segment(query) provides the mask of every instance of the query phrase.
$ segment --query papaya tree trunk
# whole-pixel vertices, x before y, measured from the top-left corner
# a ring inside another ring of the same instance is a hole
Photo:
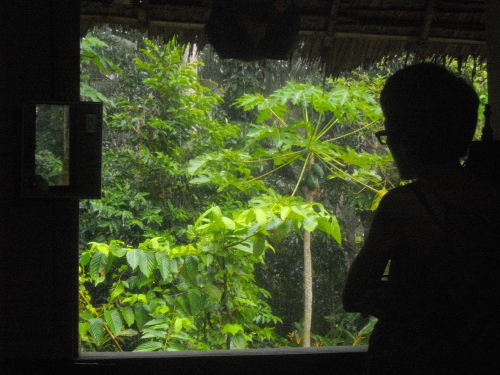
[[[346,229],[345,230],[345,240],[344,244],[346,255],[347,267],[349,268],[353,261],[355,257],[356,253],[356,231],[359,225],[359,219],[357,218],[355,208],[351,206],[343,207],[343,217]]]
[[[304,258],[304,313],[303,332],[302,343],[303,347],[310,347],[311,341],[310,339],[311,335],[311,331],[313,307],[313,287],[311,241],[311,233],[305,229],[304,234],[304,242],[303,246]],[[315,191],[309,187],[306,187],[305,198],[306,203],[312,203],[314,199],[314,195]],[[308,160],[307,170],[311,173],[311,168],[314,163],[314,155],[311,154]]]
[[[313,299],[312,276],[312,266],[311,243],[310,239],[311,235],[310,231],[305,231],[304,234],[304,314],[303,331],[303,335],[302,339],[303,347],[310,347],[310,341],[312,318],[312,305]]]

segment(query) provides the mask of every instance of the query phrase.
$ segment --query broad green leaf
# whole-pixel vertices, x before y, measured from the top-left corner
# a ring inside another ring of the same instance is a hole
[[[181,295],[175,299],[176,307],[177,305],[177,310],[180,314],[185,316],[190,315],[190,310],[186,295]]]
[[[140,260],[139,263],[139,267],[141,271],[146,277],[150,277],[152,273],[155,266],[155,252],[149,251],[140,251],[139,256]]]
[[[222,212],[220,208],[221,207],[215,206],[209,210],[213,215],[213,216],[215,219],[220,221],[222,218]]]
[[[95,252],[90,261],[90,266],[89,270],[91,278],[93,279],[96,285],[105,280],[105,272],[108,262],[108,256],[102,252],[98,251],[99,252]]]
[[[197,289],[190,289],[187,294],[187,298],[190,306],[191,315],[196,316],[204,306],[204,299],[199,290]]]
[[[104,317],[107,324],[109,328],[113,333],[116,337],[119,335],[122,329],[123,325],[120,314],[118,310],[105,310],[104,313]]]
[[[155,329],[150,328],[146,328],[145,327],[143,336],[140,338],[144,339],[151,338],[156,338],[161,340],[165,339],[166,334],[164,333],[166,332]]]
[[[263,227],[265,226],[267,222],[267,218],[266,214],[263,210],[259,208],[255,208],[254,211],[256,219],[260,226]]]
[[[154,310],[154,315],[163,315],[169,312],[170,310],[170,308],[168,306],[164,305],[158,305]]]
[[[236,244],[237,245],[235,245],[231,247],[237,249],[246,253],[253,253],[254,251],[254,247],[252,242],[246,241],[245,242]]]
[[[104,330],[103,322],[101,318],[97,318],[89,320],[90,328],[89,327],[90,334],[97,347],[101,346],[103,338]]]
[[[120,281],[120,284],[119,282],[111,293],[110,296],[110,300],[112,300],[119,296],[120,295],[124,292],[124,286]]]
[[[293,229],[292,220],[286,220],[281,224],[274,229],[275,230],[270,231],[270,235],[269,239],[270,243],[274,246],[279,244],[292,230]]]
[[[225,324],[222,330],[222,333],[229,333],[233,335],[235,335],[239,332],[243,332],[243,326],[242,326],[239,324],[232,324],[226,323],[228,324]]]
[[[301,218],[303,219],[307,218],[308,214],[308,210],[302,207],[296,206],[292,206],[292,211],[296,214]]]
[[[307,216],[302,222],[305,230],[309,231],[310,232],[314,231],[318,224],[317,218],[314,216]]]
[[[127,248],[119,247],[113,246],[115,247],[110,247],[110,252],[116,257],[120,258],[127,254]]]
[[[205,283],[205,276],[199,273],[196,276],[195,281],[196,279],[196,286],[199,287],[203,287]]]
[[[94,242],[90,242],[91,245],[92,243],[92,247],[91,250],[95,249],[107,255],[109,252],[109,245],[107,244]]]
[[[266,230],[272,230],[279,226],[283,223],[283,220],[277,217],[275,217],[273,218],[267,222],[267,224],[265,227]]]
[[[126,323],[130,328],[135,321],[135,317],[134,312],[132,308],[128,306],[124,307],[122,307],[121,306],[120,311]]]
[[[134,270],[139,266],[140,260],[140,256],[141,250],[137,249],[132,249],[128,251],[126,257],[129,264],[132,268]]]
[[[287,206],[283,206],[285,207],[282,207],[280,215],[282,220],[285,221],[288,217],[291,211],[291,207]]]
[[[131,337],[139,335],[137,334],[139,333],[135,330],[131,329],[121,330],[120,335],[122,337]]]
[[[205,184],[211,181],[211,178],[207,176],[199,176],[201,177],[197,177],[190,180],[189,183],[194,184],[192,185],[199,184]]]
[[[155,255],[157,263],[157,265],[163,280],[167,280],[170,276],[170,271],[171,273],[170,266],[170,258],[167,253],[161,252],[157,252]]]
[[[206,291],[211,297],[217,301],[220,301],[222,297],[222,291],[214,285],[212,284],[206,286]]]
[[[374,211],[377,209],[380,202],[383,197],[388,191],[387,189],[382,189],[378,191],[374,199],[370,208],[370,210]]]
[[[222,222],[223,222],[225,227],[229,230],[234,230],[236,226],[234,221],[226,217],[222,217]]]
[[[182,322],[182,318],[176,318],[175,322],[174,323],[174,331],[175,333],[179,333],[182,329],[183,325]]]
[[[86,334],[90,328],[90,324],[87,322],[80,322],[78,328],[79,332],[79,336],[81,340]]]
[[[171,273],[176,274],[178,271],[178,263],[177,259],[171,259],[170,262],[170,269]]]
[[[162,349],[163,348],[163,344],[159,342],[154,341],[150,341],[140,345],[135,349],[133,350],[136,352],[149,352]]]
[[[330,216],[332,217],[322,217],[318,218],[318,229],[327,234],[337,241],[340,245],[342,238],[340,228],[340,227],[337,220],[335,216]]]
[[[199,273],[198,266],[198,261],[196,257],[192,256],[187,256],[184,262],[184,269],[186,273],[187,278],[193,281],[195,281],[196,277]]]
[[[247,232],[247,236],[252,236],[258,229],[259,231],[260,226],[259,224],[255,224],[248,228]]]
[[[201,254],[200,257],[202,261],[205,266],[209,266],[213,263],[214,259],[214,256],[211,254]]]
[[[256,257],[260,257],[264,251],[265,249],[266,238],[264,234],[260,233],[257,233],[254,237],[253,248],[253,252]]]
[[[90,251],[86,251],[82,253],[80,260],[80,266],[85,267],[90,261],[92,255]]]
[[[247,346],[247,342],[245,338],[242,334],[239,333],[231,337],[231,341],[235,349],[245,349]]]
[[[159,250],[160,249],[160,245],[158,239],[159,241],[160,237],[154,237],[156,238],[151,238],[150,241],[151,248],[155,250]]]
[[[165,318],[156,318],[158,319],[153,319],[149,321],[144,325],[146,326],[156,326],[156,327],[165,325]],[[167,326],[164,328],[168,328],[168,324]]]
[[[139,330],[143,330],[145,323],[151,319],[149,315],[145,310],[143,305],[138,304],[134,306],[135,318],[136,323]]]
[[[359,332],[360,335],[366,335],[370,333],[373,329],[375,325],[378,321],[378,319],[374,318],[372,318]]]

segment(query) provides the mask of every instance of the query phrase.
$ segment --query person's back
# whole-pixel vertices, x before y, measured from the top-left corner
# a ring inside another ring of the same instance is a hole
[[[409,356],[404,362],[407,373],[452,374],[470,374],[479,364],[484,365],[488,357],[484,355],[494,347],[495,343],[480,342],[494,334],[494,326],[498,327],[496,320],[499,280],[500,226],[498,222],[500,211],[500,198],[490,185],[467,173],[455,171],[452,176],[439,176],[445,184],[440,184],[435,181],[420,180],[404,187],[409,193],[414,195],[425,212],[419,211],[421,215],[427,216],[427,220],[419,219],[414,210],[408,213],[418,224],[404,232],[411,238],[421,238],[414,246],[408,245],[392,254],[384,314],[381,318],[382,324],[389,321],[393,326],[391,333],[397,327],[397,335],[406,335],[400,355]]]
[[[417,181],[391,190],[383,199],[376,214],[366,242],[350,269],[343,298],[346,311],[357,311],[380,318],[371,337],[367,361],[370,374],[453,374],[496,373],[498,363],[493,355],[498,353],[498,344],[486,346],[482,341],[489,330],[496,336],[499,324],[491,319],[497,309],[498,291],[500,228],[498,222],[500,210],[500,196],[490,183],[463,169],[459,162],[472,138],[477,118],[478,97],[467,84],[444,69],[430,64],[421,64],[401,70],[389,79],[382,93],[381,101],[386,121],[385,135],[402,179],[417,179]],[[389,260],[390,264],[388,281],[380,281]]]

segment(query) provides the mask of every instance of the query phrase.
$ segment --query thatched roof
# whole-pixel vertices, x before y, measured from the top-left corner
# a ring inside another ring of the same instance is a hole
[[[320,59],[331,73],[375,61],[387,56],[414,53],[422,57],[447,56],[458,58],[477,57],[486,58],[485,13],[485,0],[293,0],[294,5],[298,8],[300,23],[297,45],[301,45],[300,52],[306,59]],[[160,36],[166,39],[178,34],[180,41],[205,45],[207,41],[204,27],[210,16],[214,3],[227,0],[101,0],[85,1],[81,0],[81,21],[82,33],[94,26],[106,23],[145,30],[152,36]]]

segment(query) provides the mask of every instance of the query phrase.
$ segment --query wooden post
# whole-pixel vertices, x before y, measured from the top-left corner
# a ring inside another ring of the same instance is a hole
[[[20,112],[24,101],[79,101],[79,2],[63,0],[19,0],[2,9],[0,13],[0,46],[3,54],[0,60],[0,149],[0,368],[3,375],[4,370],[2,361],[49,360],[53,359],[70,360],[78,355],[77,327],[78,318],[78,201],[69,199],[51,200],[38,199],[20,200],[20,179],[22,124]]]
[[[487,48],[488,54],[487,58],[488,80],[488,92],[489,102],[492,110],[491,123],[493,130],[493,135],[494,139],[500,139],[500,21],[500,0],[485,0],[486,12],[486,28]]]

